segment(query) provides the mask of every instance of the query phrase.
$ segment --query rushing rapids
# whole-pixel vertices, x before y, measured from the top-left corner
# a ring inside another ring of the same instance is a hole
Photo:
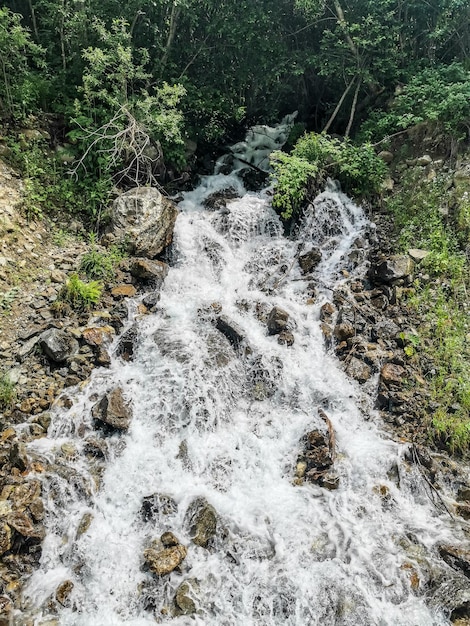
[[[341,269],[355,270],[349,252],[372,228],[361,209],[331,187],[318,197],[307,212],[295,239],[285,238],[280,220],[270,206],[269,191],[246,194],[237,173],[208,177],[180,203],[174,238],[174,261],[162,289],[157,312],[139,319],[132,303],[129,324],[137,323],[138,337],[132,362],[115,355],[110,369],[96,371],[88,387],[77,391],[70,409],[56,409],[48,437],[33,446],[56,469],[45,478],[48,534],[44,543],[40,570],[33,576],[26,591],[36,625],[56,618],[61,626],[147,625],[161,623],[231,626],[240,625],[437,626],[449,624],[449,617],[438,602],[427,597],[421,581],[429,579],[437,543],[455,540],[457,532],[428,499],[420,473],[402,463],[405,447],[383,435],[359,386],[348,379],[324,344],[319,310],[341,283]],[[294,479],[303,435],[324,426],[325,411],[337,437],[334,470],[339,480],[334,490]],[[110,434],[97,431],[91,409],[101,396],[119,386],[133,413],[128,431]],[[154,540],[170,530],[177,537],[181,564],[158,576],[144,566],[144,555]],[[288,329],[295,343],[278,342],[278,335],[268,333],[266,319],[274,306],[288,313]],[[214,212],[204,208],[204,201],[215,192],[229,188],[241,195]],[[322,257],[307,279],[299,270],[298,256],[319,247]],[[192,512],[197,501],[209,522],[196,542]],[[258,135],[234,152],[253,163]],[[101,454],[88,454],[91,444]]]

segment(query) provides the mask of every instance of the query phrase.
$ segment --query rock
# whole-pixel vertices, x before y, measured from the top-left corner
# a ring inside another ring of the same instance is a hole
[[[78,526],[76,536],[77,539],[83,535],[87,532],[90,526],[93,519],[93,515],[89,512],[86,512],[82,517]]]
[[[95,354],[95,363],[98,365],[106,367],[110,365],[111,363],[111,358],[107,350],[102,346],[98,346],[98,347]]]
[[[217,329],[224,335],[235,348],[239,348],[241,344],[245,341],[245,336],[243,330],[235,323],[231,321],[227,316],[221,315],[216,318],[215,325]]]
[[[82,332],[82,336],[83,340],[86,344],[90,346],[95,347],[101,346],[110,342],[115,333],[114,327],[108,326],[103,326],[101,327],[86,327]]]
[[[141,515],[144,521],[156,521],[160,515],[168,516],[177,512],[177,504],[175,500],[168,495],[155,493],[144,498],[141,509]]]
[[[281,345],[285,345],[289,347],[293,345],[294,343],[294,336],[291,331],[286,330],[283,330],[279,333],[278,338],[278,343]]]
[[[309,432],[301,439],[302,449],[297,459],[296,468],[296,474],[299,485],[305,480],[329,489],[337,489],[339,482],[339,477],[331,468],[335,459],[335,437],[333,427],[327,415],[320,409],[319,414],[326,427],[316,429]]]
[[[331,323],[332,319],[332,317],[336,311],[336,308],[333,303],[327,302],[322,305],[322,306],[320,310],[320,320],[323,322]]]
[[[384,150],[384,151],[379,152],[378,157],[382,159],[385,163],[390,164],[393,160],[394,156],[392,152]]]
[[[7,516],[6,520],[9,526],[19,533],[22,537],[31,538],[43,539],[45,535],[45,531],[43,527],[38,525],[34,525],[30,516],[25,512],[16,511]]]
[[[188,521],[189,531],[192,536],[193,543],[204,548],[210,547],[216,533],[218,523],[217,514],[213,506],[209,504],[205,498],[199,497],[194,500],[188,508],[186,515]]]
[[[154,291],[144,296],[142,302],[146,308],[150,311],[154,311],[159,301],[160,297],[160,295],[159,291]]]
[[[129,426],[132,415],[130,408],[124,399],[122,389],[119,386],[110,392],[92,407],[92,414],[95,419],[105,425],[118,430],[127,430]]]
[[[197,611],[197,607],[193,597],[198,590],[199,586],[196,579],[192,578],[187,580],[180,584],[176,591],[174,600],[176,609],[175,611],[176,615],[189,615],[193,614]]]
[[[400,330],[399,326],[392,321],[393,320],[385,319],[376,323],[372,328],[371,333],[371,337],[373,341],[384,340],[390,341],[395,339],[399,334]]]
[[[447,545],[440,545],[438,548],[440,555],[447,564],[454,569],[461,571],[466,576],[470,579],[470,549]]]
[[[234,348],[225,335],[215,330],[213,332],[209,332],[206,338],[207,352],[207,356],[204,360],[204,363],[209,367],[213,367],[214,365],[220,368],[229,364],[235,356]]]
[[[12,541],[12,531],[9,525],[5,523],[0,522],[0,556],[7,552],[11,549]]]
[[[430,252],[426,250],[420,249],[414,249],[414,248],[408,250],[408,254],[417,265],[427,257],[429,256]]]
[[[37,344],[39,340],[39,337],[32,337],[21,346],[16,352],[16,357],[18,361],[22,361],[28,356],[32,353]]]
[[[299,256],[299,264],[303,273],[303,274],[307,274],[314,270],[321,261],[322,257],[321,249],[315,248],[310,251],[306,253]]]
[[[228,188],[217,191],[209,195],[203,202],[203,206],[210,211],[215,211],[226,208],[227,200],[235,199],[239,197],[239,193],[235,189],[234,187],[228,187]]]
[[[132,276],[140,280],[150,283],[157,288],[161,287],[168,273],[169,269],[167,264],[159,261],[142,258],[135,258],[131,260],[129,270]]]
[[[280,334],[279,333],[288,329],[289,321],[289,315],[286,311],[281,308],[276,306],[270,312],[268,316],[267,323],[268,331],[270,335]]]
[[[72,581],[66,580],[59,585],[56,591],[55,596],[56,600],[60,604],[65,607],[70,605],[69,597],[73,589],[74,585]]]
[[[339,341],[345,341],[350,338],[355,336],[356,332],[355,328],[352,323],[347,322],[343,322],[336,325],[334,329],[334,334],[335,338]]]
[[[182,564],[187,555],[187,548],[182,545],[178,545],[158,551],[152,548],[145,550],[144,554],[145,562],[151,571],[158,576],[161,576],[169,574]]]
[[[70,334],[60,329],[53,328],[42,333],[39,337],[39,343],[43,351],[48,358],[57,363],[62,363],[77,353],[79,349],[79,343]]]
[[[418,158],[417,157],[416,164],[417,166],[424,167],[430,165],[432,162],[432,158],[428,155],[424,155]]]
[[[381,381],[387,386],[394,383],[397,384],[402,384],[404,379],[405,373],[405,369],[398,365],[391,363],[385,363],[382,368],[380,374]]]
[[[393,191],[395,185],[395,181],[390,177],[384,179],[381,184],[381,189],[384,191],[389,192]]]
[[[26,447],[24,443],[20,442],[15,442],[10,446],[9,456],[9,460],[12,467],[18,468],[23,473],[27,468],[29,461],[26,451]]]
[[[347,365],[346,370],[347,375],[354,379],[362,384],[366,382],[370,379],[371,373],[371,369],[367,364],[355,357],[352,357]]]
[[[111,221],[110,232],[119,240],[126,242],[130,251],[137,256],[147,257],[152,259],[162,252],[166,246],[171,243],[174,226],[178,211],[174,203],[167,199],[156,188],[142,187],[136,187],[122,194],[114,201],[111,213]]]
[[[128,297],[134,297],[137,293],[136,289],[133,285],[129,284],[122,284],[115,287],[111,290],[111,295],[116,299],[120,299]]]
[[[410,256],[406,255],[394,255],[380,262],[374,269],[375,276],[378,280],[386,283],[390,283],[401,279],[410,277],[414,269],[414,263]]]
[[[160,539],[164,547],[167,548],[179,545],[180,543],[176,536],[171,532],[170,533],[169,531],[162,534]]]
[[[126,361],[132,361],[134,356],[134,352],[137,341],[138,333],[138,329],[136,324],[133,324],[128,330],[124,332],[118,342],[116,349],[116,355],[121,357]]]

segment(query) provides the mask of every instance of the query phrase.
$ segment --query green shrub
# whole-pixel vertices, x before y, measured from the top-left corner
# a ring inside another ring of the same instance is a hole
[[[318,190],[328,176],[338,180],[344,192],[356,197],[367,197],[379,192],[387,170],[385,163],[378,157],[370,144],[355,145],[348,140],[341,141],[325,134],[309,133],[299,139],[290,155],[276,151],[271,157],[276,183],[273,204],[274,208],[279,211],[284,219],[288,219],[297,214],[305,201],[309,188]]]
[[[98,281],[94,280],[88,283],[80,280],[77,274],[72,274],[60,291],[58,295],[57,301],[68,304],[73,309],[79,311],[88,309],[99,302],[102,292],[102,284]]]
[[[116,265],[126,256],[121,252],[117,246],[111,246],[107,252],[100,252],[94,244],[91,249],[91,250],[84,254],[80,263],[80,271],[84,273],[89,279],[96,280],[102,280],[111,279],[115,273]]]
[[[364,137],[379,139],[423,122],[436,124],[448,135],[458,139],[464,138],[468,133],[468,127],[470,123],[470,76],[468,71],[461,62],[430,68],[426,68],[415,74],[393,100],[388,110],[375,112],[368,119],[362,127],[361,133]]]
[[[310,180],[315,178],[317,174],[317,170],[316,166],[303,159],[277,151],[271,157],[271,162],[273,166],[276,183],[275,192],[272,203],[273,207],[280,212],[283,219],[288,220],[300,210],[306,199]]]
[[[15,385],[9,378],[8,374],[3,374],[0,378],[0,408],[4,409],[10,406],[15,402],[16,398],[16,392]]]

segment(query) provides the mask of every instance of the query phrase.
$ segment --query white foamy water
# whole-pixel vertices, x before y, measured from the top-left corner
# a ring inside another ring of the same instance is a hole
[[[47,533],[40,570],[32,576],[27,592],[38,623],[51,616],[48,601],[63,580],[74,582],[69,607],[59,609],[60,626],[97,626],[161,624],[219,626],[332,625],[345,626],[438,626],[449,624],[448,617],[427,604],[424,588],[411,589],[410,571],[420,580],[432,565],[432,549],[436,542],[455,539],[447,521],[427,500],[416,476],[402,464],[403,447],[381,434],[357,384],[350,382],[325,348],[318,312],[339,280],[339,269],[351,268],[346,254],[369,225],[361,209],[333,190],[327,191],[314,202],[295,241],[285,238],[267,193],[249,194],[228,202],[226,211],[207,212],[201,203],[212,191],[231,186],[242,191],[237,177],[220,175],[208,178],[181,203],[174,236],[176,261],[164,283],[157,313],[138,319],[139,338],[133,363],[114,358],[110,370],[97,370],[87,388],[75,394],[73,408],[55,412],[48,440],[36,443],[36,450],[59,465],[59,473],[45,478],[44,490],[48,496]],[[336,432],[339,488],[333,492],[314,485],[293,486],[294,472],[303,434],[322,425],[319,408],[327,412]],[[120,384],[134,414],[128,433],[105,437],[94,429],[90,408],[102,394]],[[143,568],[143,553],[151,541],[170,529],[189,550],[180,571],[158,579]],[[219,513],[218,531],[210,550],[193,545],[185,515],[195,497],[204,497]],[[294,346],[279,345],[258,314],[275,306],[285,309],[293,322]],[[319,293],[315,304],[308,303],[307,287],[295,258],[315,246],[323,248],[323,259],[314,274]],[[173,599],[178,586],[187,579],[196,580],[194,599],[198,609],[194,615],[171,617]],[[178,509],[145,522],[140,512],[144,496],[163,493],[175,501]],[[213,302],[241,330],[246,342],[236,351],[214,325]],[[84,454],[85,439],[90,436],[105,442],[107,459],[99,482],[96,477],[100,464]],[[59,451],[63,443],[74,443],[78,454],[67,457]],[[81,534],[76,531],[87,512],[93,517],[88,529]]]

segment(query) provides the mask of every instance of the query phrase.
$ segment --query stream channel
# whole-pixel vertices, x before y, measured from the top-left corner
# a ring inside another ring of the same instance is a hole
[[[48,437],[30,445],[58,470],[44,479],[47,518],[41,565],[28,584],[27,593],[37,624],[57,622],[61,626],[141,626],[155,624],[222,626],[278,625],[359,626],[442,626],[450,624],[449,616],[421,585],[437,561],[436,544],[459,540],[458,530],[431,503],[419,473],[403,464],[406,445],[389,440],[362,387],[347,378],[323,340],[319,310],[344,279],[341,270],[364,273],[364,245],[373,227],[362,210],[332,186],[314,200],[294,237],[285,237],[280,219],[270,205],[270,189],[248,194],[237,172],[204,177],[198,187],[184,195],[175,228],[171,267],[162,288],[156,313],[138,317],[136,301],[130,301],[128,325],[137,322],[138,338],[133,360],[126,362],[114,354],[110,369],[96,369],[88,386],[75,392],[73,407],[56,409]],[[296,465],[306,432],[324,429],[326,413],[336,435],[335,490],[295,480]],[[99,398],[119,385],[132,409],[131,425],[125,433],[103,434],[96,432],[90,410]],[[167,530],[172,532],[188,552],[178,569],[159,577],[144,567],[144,551]],[[259,166],[272,148],[283,145],[289,121],[274,129],[256,129],[232,151]],[[294,344],[289,346],[268,333],[266,318],[274,306],[287,311]],[[196,545],[190,517],[200,503],[212,517],[210,537]],[[323,257],[307,281],[298,264],[298,254],[320,247]],[[240,195],[218,210],[207,210],[202,202],[215,192],[231,187]],[[100,439],[105,462],[84,453],[84,430]],[[55,616],[48,602],[63,581],[69,581],[69,596]],[[176,593],[184,596],[183,608],[175,604]]]

